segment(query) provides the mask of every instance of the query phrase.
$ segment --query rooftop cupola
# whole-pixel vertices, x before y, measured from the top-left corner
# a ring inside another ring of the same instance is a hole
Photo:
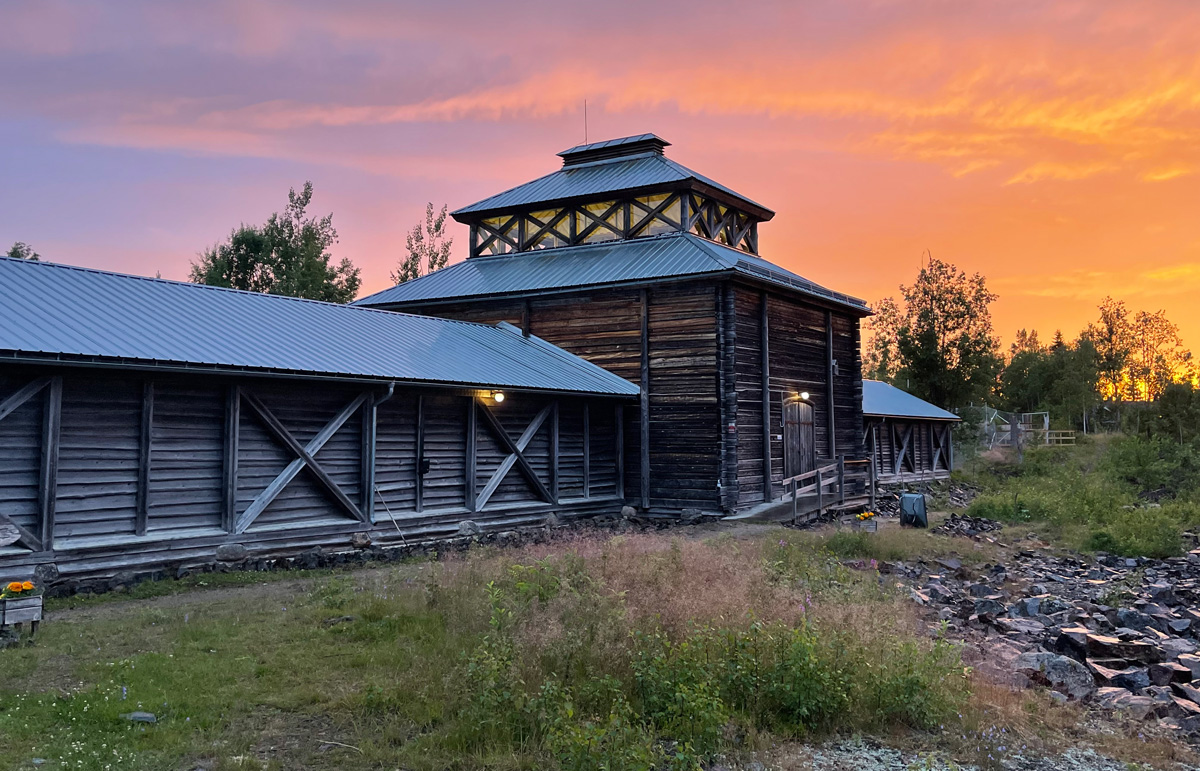
[[[671,144],[651,133],[576,146],[557,154],[563,159],[562,169],[453,212],[455,219],[471,227],[471,257],[493,255],[688,232],[751,254],[758,254],[757,224],[773,218],[774,212],[720,184],[669,159],[663,150]]]

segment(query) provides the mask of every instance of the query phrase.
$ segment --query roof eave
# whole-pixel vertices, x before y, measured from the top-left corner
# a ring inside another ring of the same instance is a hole
[[[519,205],[500,206],[483,209],[474,209],[472,204],[450,212],[451,216],[461,224],[471,224],[477,220],[489,217],[604,200],[617,196],[633,197],[654,192],[687,190],[699,193],[750,214],[761,221],[769,221],[775,216],[775,212],[746,199],[693,178],[610,190],[604,192],[535,201]]]
[[[376,303],[368,306],[383,310],[396,311],[413,307],[424,308],[461,303],[567,294],[595,289],[632,288],[707,278],[728,278],[739,279],[752,285],[793,292],[818,306],[851,312],[860,318],[872,315],[869,309],[861,307],[800,288],[743,272],[733,268],[724,268],[716,270],[678,274],[669,276],[604,282],[543,289],[520,290],[406,300],[393,300]],[[356,302],[365,303],[369,297]]]
[[[404,378],[391,376],[319,372],[245,366],[118,358],[80,354],[44,353],[6,350],[0,352],[0,360],[8,363],[34,366],[71,367],[130,370],[168,374],[194,374],[198,372],[223,376],[249,376],[280,379],[372,384],[392,383],[406,387],[452,389],[471,391],[504,389],[512,392],[582,396],[632,400],[639,394],[601,391],[543,388],[501,383],[484,383]]]
[[[958,416],[951,417],[907,415],[898,414],[869,412],[864,410],[863,415],[864,418],[876,418],[921,421],[933,421],[950,423],[955,422],[961,422],[962,418]]]

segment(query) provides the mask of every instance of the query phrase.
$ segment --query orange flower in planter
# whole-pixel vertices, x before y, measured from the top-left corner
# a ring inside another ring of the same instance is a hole
[[[7,585],[8,591],[15,593],[20,593],[24,588],[22,582],[12,582]]]
[[[21,588],[25,591],[31,591],[35,589],[35,587],[33,583],[29,581],[24,581]]]

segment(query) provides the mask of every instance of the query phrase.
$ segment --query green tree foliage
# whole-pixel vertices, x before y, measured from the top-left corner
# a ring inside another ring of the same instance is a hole
[[[1154,401],[1158,400],[1172,383],[1191,379],[1191,353],[1184,349],[1176,325],[1167,319],[1162,310],[1152,313],[1141,310],[1136,314],[1132,329],[1132,353],[1128,365],[1127,381],[1133,398]]]
[[[319,218],[307,216],[306,211],[313,194],[312,182],[306,182],[301,192],[289,190],[289,202],[285,212],[273,214],[263,226],[242,225],[232,231],[227,241],[206,249],[192,265],[190,278],[193,282],[257,292],[292,296],[344,304],[354,299],[361,284],[360,271],[347,257],[332,265],[331,246],[337,242],[337,233],[332,224],[332,214]]]
[[[397,285],[446,267],[454,240],[446,232],[448,207],[443,205],[440,211],[435,212],[433,202],[428,202],[424,222],[414,225],[406,237],[406,255],[399,260],[396,270],[389,275]]]
[[[32,247],[27,243],[18,241],[14,243],[5,256],[15,259],[24,259],[34,261],[39,261],[40,255],[34,251]]]
[[[989,306],[997,297],[987,289],[984,277],[978,273],[969,276],[950,263],[931,258],[912,285],[900,287],[902,299],[899,303],[889,297],[878,304],[879,311],[871,323],[872,336],[867,348],[867,371],[883,379],[888,380],[935,404],[950,408],[963,407],[990,394],[1000,364],[998,339],[994,335]]]
[[[1157,413],[1152,424],[1153,432],[1163,437],[1167,437],[1181,444],[1190,443],[1195,444],[1200,435],[1200,393],[1189,383],[1171,383],[1166,386],[1157,401]]]
[[[1049,411],[1053,419],[1082,427],[1083,415],[1090,412],[1100,401],[1097,385],[1099,378],[1097,366],[1098,356],[1090,340],[1084,336],[1072,343],[1066,343],[1058,331],[1050,348],[1013,345],[1014,353],[1001,374],[997,390],[997,404],[1002,409],[1014,412]],[[1034,330],[1025,337],[1037,339]]]
[[[1123,377],[1133,350],[1132,323],[1124,303],[1105,296],[1099,306],[1099,320],[1088,325],[1085,334],[1096,350],[1100,392],[1106,397],[1120,401],[1125,391]]]

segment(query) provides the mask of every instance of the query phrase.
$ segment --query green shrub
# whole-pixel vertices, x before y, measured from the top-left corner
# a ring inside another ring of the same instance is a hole
[[[1130,510],[1123,510],[1111,517],[1107,524],[1093,528],[1085,545],[1088,549],[1111,552],[1125,556],[1143,556],[1157,558],[1166,558],[1179,555],[1182,551],[1182,545],[1180,520],[1177,510],[1162,508],[1138,508]]]
[[[617,695],[607,710],[596,717],[577,712],[569,691],[554,683],[546,683],[536,699],[539,723],[545,734],[547,746],[564,771],[649,771],[659,766],[662,755],[651,730],[640,720],[623,696]]]

